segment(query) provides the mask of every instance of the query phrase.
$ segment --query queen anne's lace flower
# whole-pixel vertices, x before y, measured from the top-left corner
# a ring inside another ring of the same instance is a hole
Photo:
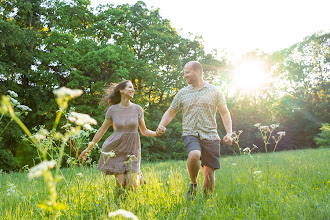
[[[29,170],[28,177],[30,179],[41,176],[45,172],[50,169],[54,168],[55,164],[56,166],[56,161],[54,160],[49,161],[45,160],[46,161],[43,161],[37,165],[33,167]]]

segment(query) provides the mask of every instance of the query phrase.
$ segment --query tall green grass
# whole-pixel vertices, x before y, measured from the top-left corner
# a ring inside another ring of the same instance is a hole
[[[80,167],[61,169],[65,179],[59,182],[57,189],[59,202],[67,206],[56,215],[57,219],[107,219],[108,213],[115,210],[122,209],[130,211],[141,219],[297,219],[330,219],[329,195],[330,179],[330,148],[323,148],[260,154],[251,154],[256,162],[247,155],[226,157],[221,157],[221,169],[216,171],[216,184],[213,196],[204,199],[201,188],[203,180],[202,172],[198,178],[199,186],[199,191],[195,201],[186,201],[185,196],[189,184],[189,180],[184,161],[172,161],[157,163],[142,163],[142,171],[147,181],[147,185],[134,191],[128,193],[126,199],[118,199],[115,195],[115,177],[102,175],[95,167]],[[50,216],[36,205],[45,201],[48,194],[44,181],[40,178],[28,180],[26,173],[13,173],[9,174],[1,173],[0,178],[1,182],[0,197],[0,211],[1,219],[46,219]],[[121,216],[116,219],[123,219]]]

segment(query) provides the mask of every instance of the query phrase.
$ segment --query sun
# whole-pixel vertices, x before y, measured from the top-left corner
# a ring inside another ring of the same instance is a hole
[[[255,60],[250,60],[248,61],[244,61],[235,67],[233,74],[233,79],[232,83],[233,87],[237,90],[245,90],[247,91],[256,90],[264,86],[267,80],[267,75],[264,69],[264,67],[261,61]]]

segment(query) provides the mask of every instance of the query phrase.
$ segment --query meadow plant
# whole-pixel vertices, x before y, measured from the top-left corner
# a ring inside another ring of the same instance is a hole
[[[280,126],[277,124],[273,124],[269,126],[261,126],[261,123],[257,123],[257,124],[253,125],[258,128],[261,134],[264,144],[266,155],[267,153],[267,145],[270,145],[271,143],[269,141],[271,137],[273,138],[275,142],[275,145],[273,151],[274,153],[276,149],[276,147],[278,143],[281,139],[284,135],[285,137],[285,132],[283,131],[278,132],[276,137],[274,136],[272,136],[273,131]]]
[[[91,125],[97,124],[96,120],[92,118],[88,115],[75,112],[70,112],[69,121],[75,125],[67,124],[65,128],[65,133],[63,134],[57,131],[57,127],[62,114],[63,114],[68,106],[68,102],[73,98],[80,96],[84,92],[81,90],[73,90],[63,87],[53,92],[57,96],[56,100],[59,107],[53,127],[50,132],[41,126],[39,130],[33,135],[18,117],[13,108],[13,105],[20,106],[15,100],[8,96],[1,96],[1,106],[0,110],[2,115],[7,114],[22,128],[31,142],[36,146],[41,162],[29,170],[28,177],[31,180],[37,177],[43,176],[44,181],[47,186],[49,197],[44,203],[37,205],[41,208],[51,214],[52,218],[56,218],[58,212],[66,206],[57,202],[57,198],[56,185],[63,177],[59,174],[65,146],[70,138],[77,136],[82,128],[89,130],[91,129]],[[59,146],[55,149],[54,145],[55,141],[59,141]],[[50,170],[55,167],[56,167],[54,176]],[[50,154],[49,152],[50,148],[55,150],[55,156],[53,150]],[[15,96],[15,95],[12,91],[11,94]],[[47,159],[51,157],[51,161]]]
[[[258,163],[251,154],[251,150],[252,151],[257,148],[259,148],[257,146],[253,144],[253,148],[252,149],[248,147],[243,149],[243,153],[249,155],[250,158],[255,162],[259,169],[261,168],[259,166]]]
[[[234,131],[232,136],[234,144],[236,144],[240,153],[241,157],[242,155],[242,149],[239,144],[239,138],[242,132],[243,134],[243,131],[241,130],[239,130],[236,134],[236,131]]]
[[[18,117],[23,114],[26,115],[27,115],[29,111],[32,111],[32,109],[25,105],[21,105],[19,101],[15,99],[16,97],[17,99],[18,95],[16,92],[9,90],[6,92],[10,95],[3,96],[6,97],[6,101],[7,103],[9,102],[11,106],[12,106],[14,110],[14,114]],[[0,124],[3,117],[8,111],[8,110],[7,106],[3,103],[0,107],[0,111],[1,115],[0,120]],[[2,140],[1,136],[3,133],[13,120],[14,119],[11,119],[0,132],[0,141]]]

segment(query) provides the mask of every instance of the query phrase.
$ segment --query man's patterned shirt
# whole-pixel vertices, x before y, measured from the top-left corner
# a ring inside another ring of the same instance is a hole
[[[226,104],[223,94],[219,88],[208,83],[204,81],[204,85],[198,91],[191,85],[188,86],[180,90],[175,97],[171,104],[171,108],[178,110],[178,111],[182,109],[183,115],[183,121],[182,125],[183,131],[183,136],[189,135],[198,136],[202,139],[213,140],[221,140],[217,132],[216,114],[217,106]]]

